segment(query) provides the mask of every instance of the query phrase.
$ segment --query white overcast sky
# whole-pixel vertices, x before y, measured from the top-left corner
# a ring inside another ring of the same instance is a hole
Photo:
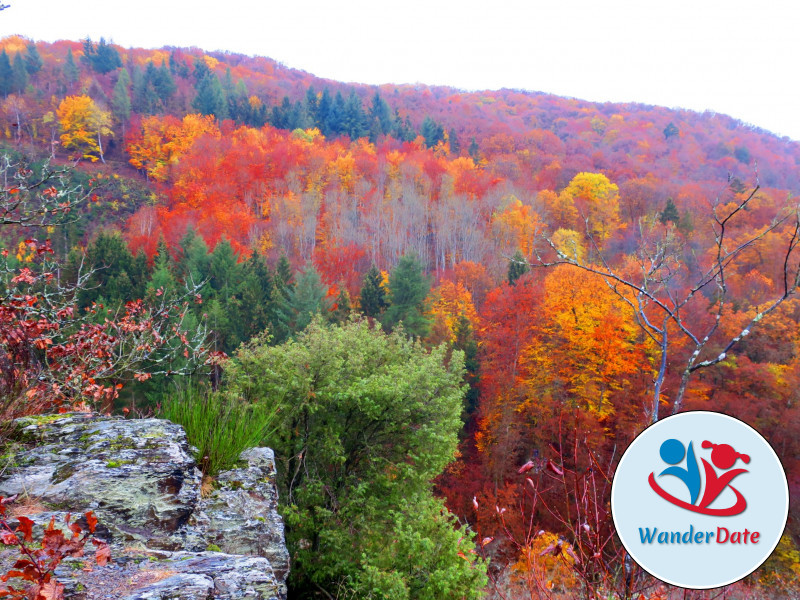
[[[268,0],[254,1],[232,0],[1,0],[11,7],[0,12],[0,35],[20,34],[36,40],[77,39],[102,36],[126,47],[192,46],[266,56],[322,77],[360,83],[417,83],[449,85],[468,90],[516,88],[547,92],[594,101],[630,101],[723,113],[800,141],[800,0],[500,0],[477,2],[470,0]]]

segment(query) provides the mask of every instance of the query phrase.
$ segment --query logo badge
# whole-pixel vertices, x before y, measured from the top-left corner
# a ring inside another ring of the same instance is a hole
[[[739,420],[719,413],[697,411],[674,415],[652,425],[636,438],[621,458],[612,487],[612,514],[619,537],[631,557],[644,569],[665,582],[685,588],[708,589],[730,584],[748,575],[765,561],[777,545],[783,532],[788,514],[788,488],[783,468],[771,447],[758,432]]]
[[[729,470],[739,459],[749,464],[750,460],[748,455],[736,452],[729,444],[715,444],[707,440],[703,441],[701,447],[705,449],[712,449],[710,456],[713,468],[705,458],[701,458],[704,469],[704,478],[699,469],[691,441],[687,450],[679,440],[672,438],[661,443],[660,454],[665,463],[672,465],[661,472],[658,476],[671,475],[677,477],[686,485],[691,499],[688,503],[673,496],[664,490],[656,481],[655,473],[650,473],[648,480],[650,487],[660,496],[672,504],[700,514],[722,516],[738,515],[746,509],[747,503],[743,495],[730,484],[734,478],[749,471],[742,468]],[[724,508],[713,508],[709,507],[727,487],[735,493],[736,501],[734,505]],[[714,467],[726,472],[718,474]],[[685,459],[686,467],[678,466]],[[705,490],[701,499],[700,495],[701,487]]]

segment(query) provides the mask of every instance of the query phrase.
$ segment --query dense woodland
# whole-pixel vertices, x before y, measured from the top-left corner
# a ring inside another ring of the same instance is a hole
[[[78,406],[135,415],[160,412],[179,419],[199,406],[260,426],[248,439],[275,446],[292,566],[292,597],[387,598],[573,597],[666,598],[671,591],[628,563],[614,534],[608,504],[611,477],[622,450],[648,424],[677,410],[721,410],[751,424],[767,437],[783,461],[793,494],[800,484],[800,347],[796,194],[800,193],[800,144],[721,115],[632,104],[601,104],[518,90],[470,92],[428,86],[343,84],[284,67],[270,59],[188,49],[124,49],[102,39],[41,43],[10,36],[0,41],[0,134],[3,138],[0,210],[0,358],[3,419]],[[782,597],[800,576],[800,527],[792,513],[785,537],[767,565],[740,585],[755,597]],[[207,451],[202,466],[210,479],[217,468]]]

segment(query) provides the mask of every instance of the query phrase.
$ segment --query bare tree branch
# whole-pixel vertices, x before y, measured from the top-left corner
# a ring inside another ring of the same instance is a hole
[[[756,196],[759,189],[758,185],[725,215],[718,213],[721,203],[719,195],[712,208],[714,243],[714,260],[684,295],[677,295],[670,285],[681,263],[678,252],[672,245],[671,231],[655,243],[648,242],[643,222],[639,222],[640,245],[635,258],[639,274],[638,280],[626,276],[610,265],[587,226],[586,235],[594,251],[595,262],[579,260],[578,256],[568,256],[548,236],[541,236],[546,248],[556,258],[547,258],[540,247],[534,248],[535,267],[553,267],[559,265],[570,265],[602,277],[611,290],[615,292],[632,311],[637,324],[647,337],[655,343],[660,354],[659,366],[653,384],[653,396],[648,418],[654,422],[658,419],[661,390],[669,365],[667,358],[672,341],[668,335],[671,323],[695,346],[681,374],[680,384],[673,402],[672,413],[680,412],[690,377],[695,371],[721,363],[733,348],[750,333],[751,328],[793,295],[800,284],[800,264],[792,265],[796,248],[800,242],[800,214],[796,207],[793,213],[779,215],[766,226],[732,248],[728,248],[729,230],[735,219]],[[792,215],[794,223],[783,259],[783,278],[781,295],[773,299],[766,308],[758,312],[740,332],[723,344],[723,350],[714,358],[699,360],[700,355],[719,328],[728,306],[727,272],[741,255],[787,221]],[[717,287],[712,323],[704,330],[698,331],[698,326],[689,326],[681,312],[712,283]],[[661,312],[662,320],[657,324],[650,314],[652,307]]]

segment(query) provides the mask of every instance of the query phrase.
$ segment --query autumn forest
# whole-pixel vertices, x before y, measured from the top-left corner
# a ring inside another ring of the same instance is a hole
[[[609,507],[610,484],[622,451],[647,425],[676,412],[701,409],[726,412],[752,425],[768,439],[784,464],[792,494],[800,483],[800,298],[799,144],[722,115],[633,104],[604,104],[517,90],[466,92],[444,87],[344,84],[285,67],[271,59],[183,48],[128,49],[100,40],[37,42],[14,36],[0,40],[0,399],[4,440],[17,416],[78,409],[180,420],[196,410],[222,410],[218,423],[245,419],[256,427],[247,439],[274,447],[291,563],[290,598],[684,598],[631,563],[615,535]],[[791,511],[786,533],[767,564],[731,589],[741,598],[777,598],[799,593],[800,523]],[[199,461],[210,482],[224,461],[208,449]]]

